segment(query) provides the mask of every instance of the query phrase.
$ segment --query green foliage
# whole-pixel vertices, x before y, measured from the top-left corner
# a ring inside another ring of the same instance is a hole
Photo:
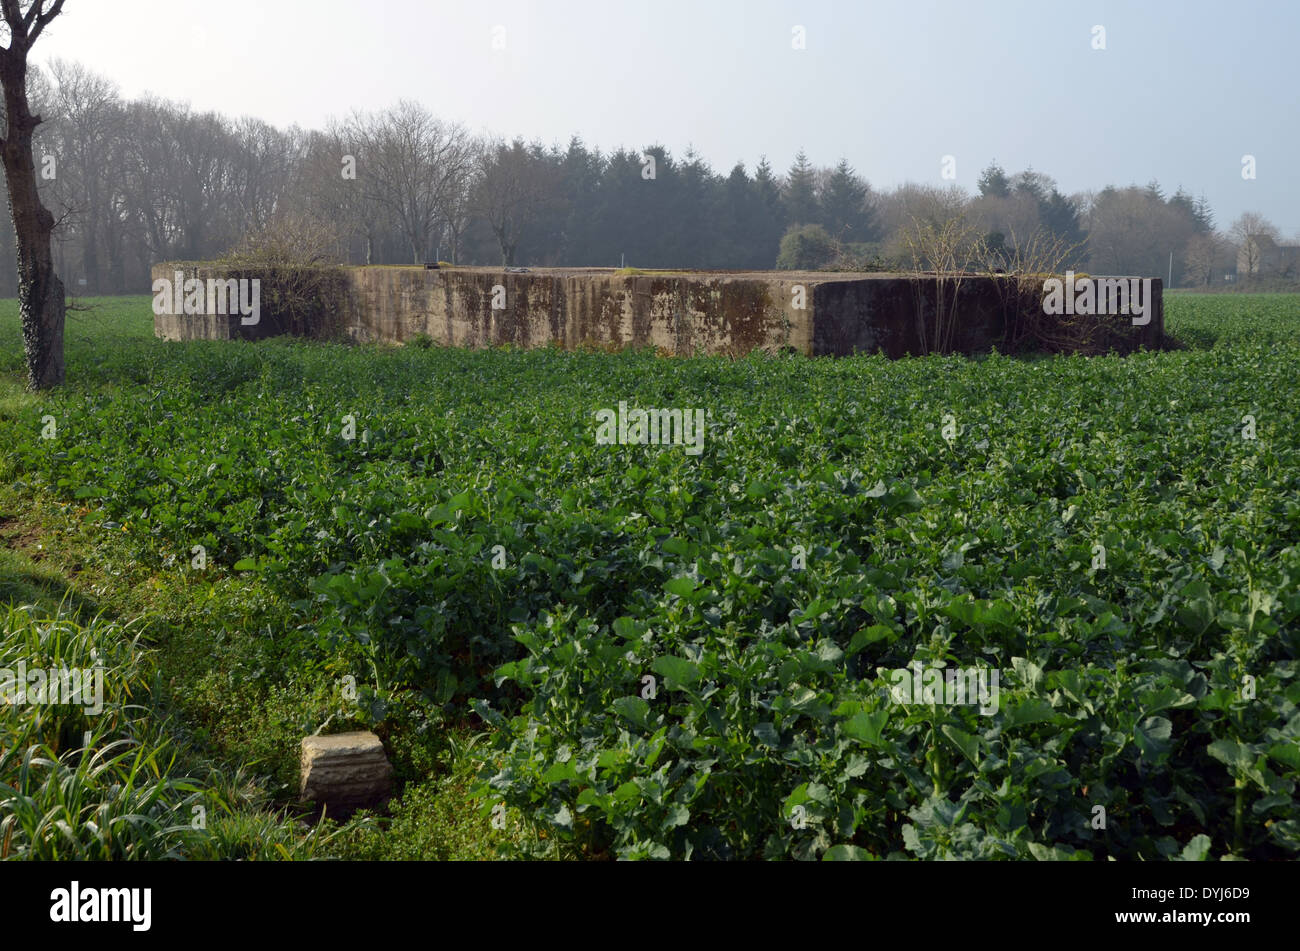
[[[171,345],[136,339],[75,354],[68,388],[0,416],[7,479],[77,502],[151,564],[206,546],[217,571],[251,573],[296,603],[291,643],[323,653],[361,685],[363,717],[383,730],[410,693],[460,718],[470,708],[492,727],[480,819],[504,802],[511,822],[542,831],[557,848],[596,857],[1295,859],[1300,853],[1300,819],[1294,797],[1300,738],[1300,436],[1296,298],[1168,298],[1169,326],[1194,348],[1118,358],[819,360],[776,358],[657,360],[645,353],[355,348],[287,341]],[[711,417],[700,457],[673,447],[596,445],[596,410],[619,404],[708,408]],[[998,710],[891,701],[889,672],[915,662],[1000,671]],[[359,833],[346,846],[359,855],[397,854]],[[421,792],[396,823],[419,839]],[[429,849],[455,848],[456,836],[428,834]],[[44,414],[59,421],[57,440],[40,439]],[[355,415],[357,439],[342,439],[343,416]],[[1256,418],[1257,439],[1242,438],[1244,415]]]
[[[492,816],[474,808],[472,792],[481,763],[477,755],[487,734],[480,734],[448,744],[436,765],[431,765],[426,776],[408,783],[397,798],[389,804],[390,817],[354,823],[336,833],[331,842],[332,853],[347,860],[486,860],[498,858],[503,849],[508,854],[525,854],[532,858],[575,857],[574,849],[563,851],[560,843],[531,835],[516,815],[504,812],[500,829],[493,828]]]
[[[788,172],[783,193],[786,220],[793,226],[815,224],[822,217],[817,198],[816,171],[803,150],[801,148]]]
[[[821,222],[836,240],[849,243],[867,242],[877,235],[869,186],[855,173],[846,160],[842,160],[828,177],[820,198],[821,212]]]
[[[1165,297],[1167,332],[1188,345],[1198,348],[1289,347],[1296,342],[1297,303],[1300,299],[1296,294],[1277,293],[1261,294],[1200,294],[1179,293]]]
[[[990,163],[982,172],[977,184],[981,195],[985,197],[1006,198],[1012,193],[1010,187],[1011,181],[1007,174],[995,161]]]
[[[776,265],[779,270],[815,270],[829,264],[837,255],[839,250],[836,243],[821,225],[793,225],[782,239]]]
[[[0,702],[0,859],[101,861],[191,858],[287,858],[311,855],[324,838],[245,807],[241,792],[215,775],[198,781],[181,773],[181,752],[170,730],[171,724],[152,715],[149,703],[155,680],[153,654],[142,646],[140,630],[96,618],[84,624],[62,615],[48,616],[21,606],[0,612],[0,669],[11,677],[21,670],[99,670],[100,684],[77,697],[13,695],[14,682],[1,675],[9,702]]]
[[[148,683],[147,662],[131,632],[97,621],[83,626],[64,618],[45,619],[21,608],[9,608],[0,618],[0,686],[7,693],[0,703],[0,858],[103,860],[176,858],[196,836],[190,828],[191,807],[205,803],[201,791],[191,781],[171,775],[172,754],[166,737],[140,720],[137,703]],[[15,694],[17,678],[28,670],[92,670],[99,667],[100,686],[87,688],[84,702],[61,703],[59,699]]]

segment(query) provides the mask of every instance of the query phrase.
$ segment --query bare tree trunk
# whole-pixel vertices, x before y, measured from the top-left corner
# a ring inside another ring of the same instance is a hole
[[[18,292],[28,370],[28,384],[31,389],[46,389],[61,384],[65,377],[64,352],[65,291],[53,265],[51,237],[55,223],[52,214],[41,204],[37,191],[37,181],[31,148],[31,132],[11,129],[3,149],[3,162],[7,177],[10,210],[17,237]]]
[[[92,184],[88,189],[88,199],[84,222],[82,238],[83,245],[82,254],[86,286],[83,293],[90,294],[99,293],[102,286],[101,267],[97,240],[99,228],[99,212],[98,189]]]
[[[458,263],[458,259],[460,236],[460,231],[455,224],[449,224],[448,229],[450,244],[450,261],[453,265]]]
[[[46,11],[44,0],[35,0],[25,16],[17,0],[3,0],[0,7],[10,30],[10,46],[0,52],[0,81],[3,85],[7,125],[0,153],[6,175],[10,210],[15,230],[19,285],[18,290],[30,389],[48,389],[62,383],[65,377],[64,346],[65,297],[63,284],[55,272],[52,250],[53,215],[41,203],[32,146],[33,135],[42,120],[30,112],[26,86],[28,50],[45,27],[61,10],[64,0],[56,0]]]

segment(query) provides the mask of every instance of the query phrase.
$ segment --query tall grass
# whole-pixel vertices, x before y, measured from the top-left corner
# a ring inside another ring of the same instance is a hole
[[[139,700],[148,696],[152,666],[137,631],[96,618],[83,625],[68,617],[42,618],[26,607],[10,607],[0,618],[0,669],[96,670],[102,678],[102,710],[91,696],[79,704],[59,703],[69,698],[20,696],[11,688],[0,713],[0,858],[95,860],[122,859],[179,858],[202,832],[204,792],[191,780],[172,774],[177,759],[169,736]]]
[[[109,622],[99,616],[83,624],[69,616],[43,617],[27,606],[0,608],[0,671],[12,678],[22,664],[28,670],[102,670],[102,703],[59,704],[67,697],[20,696],[1,672],[4,694],[0,698],[0,860],[136,860],[311,857],[328,837],[324,832],[302,835],[302,827],[261,811],[262,802],[251,802],[240,781],[212,773],[203,782],[181,773],[182,753],[170,724],[149,701],[154,692],[156,672],[151,651],[143,646],[138,625]]]

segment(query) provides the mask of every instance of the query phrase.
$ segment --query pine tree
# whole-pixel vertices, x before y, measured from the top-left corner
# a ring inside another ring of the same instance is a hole
[[[562,166],[563,186],[567,211],[564,232],[563,260],[568,263],[595,261],[600,250],[595,238],[597,215],[598,188],[603,171],[603,161],[599,153],[589,152],[580,137],[574,136],[570,141]]]
[[[1195,221],[1195,202],[1191,195],[1187,193],[1179,186],[1173,195],[1167,200],[1167,204],[1172,208],[1182,211],[1191,220]]]
[[[725,181],[722,217],[716,263],[719,268],[762,268],[770,265],[770,259],[761,252],[756,240],[764,229],[768,214],[754,183],[749,177],[743,163],[738,161]]]
[[[1028,196],[1033,199],[1039,206],[1040,210],[1050,200],[1051,194],[1056,189],[1056,184],[1052,178],[1043,173],[1035,172],[1031,167],[1017,174],[1011,181],[1011,190],[1012,194]]]
[[[1215,227],[1215,217],[1206,196],[1202,194],[1194,203],[1193,214],[1197,232],[1203,234],[1213,234]]]
[[[841,160],[827,181],[821,199],[821,222],[835,239],[844,242],[860,242],[870,240],[872,236],[872,217],[868,204],[869,187],[855,172],[845,159]]]
[[[1003,198],[1010,196],[1010,181],[1004,170],[994,160],[982,173],[977,183],[981,196]]]
[[[1060,192],[1057,188],[1053,187],[1047,199],[1039,204],[1039,219],[1043,227],[1069,247],[1080,245],[1084,239],[1084,233],[1078,209],[1074,202]]]
[[[723,183],[703,158],[689,147],[676,167],[676,174],[671,180],[676,187],[669,193],[672,210],[670,214],[671,225],[662,236],[662,259],[667,267],[696,267],[709,268],[717,266],[718,220],[723,200]]]
[[[754,247],[754,267],[769,268],[775,262],[779,249],[779,245],[787,225],[786,210],[780,185],[766,157],[762,156],[756,170],[752,187],[760,200],[763,211],[762,223],[749,238]]]
[[[815,181],[815,172],[802,148],[797,155],[794,163],[787,176],[785,194],[786,218],[790,225],[812,224],[819,223],[820,211],[817,200]]]
[[[780,186],[766,157],[762,156],[756,170],[754,181],[755,188],[770,212],[773,218],[779,225],[778,231],[784,234],[785,227],[783,199]]]

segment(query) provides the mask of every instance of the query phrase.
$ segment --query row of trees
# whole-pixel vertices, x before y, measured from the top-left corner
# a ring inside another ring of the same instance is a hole
[[[287,186],[297,171],[306,135],[297,129],[279,130],[257,119],[229,120],[156,99],[123,100],[112,82],[73,63],[55,61],[47,72],[32,67],[27,83],[33,111],[45,119],[35,132],[34,149],[43,202],[56,216],[55,263],[70,290],[81,293],[121,293],[148,289],[150,266],[166,259],[200,259],[224,253],[248,231],[265,226],[283,206]],[[0,272],[0,292],[14,294],[16,277],[7,268]],[[13,252],[13,226],[0,230],[0,254]]]
[[[1166,274],[1172,251],[1175,283],[1211,284],[1235,263],[1237,246],[1248,233],[1277,233],[1266,221],[1238,222],[1235,236],[1218,232],[1208,203],[1179,190],[1167,196],[1157,184],[1066,195],[1048,175],[1029,169],[1011,175],[995,163],[983,170],[976,195],[957,187],[909,184],[878,192],[846,162],[819,169],[802,152],[783,175],[762,158],[752,169],[740,162],[722,175],[691,150],[676,158],[663,146],[603,153],[574,138],[564,147],[481,138],[409,101],[379,113],[351,115],[322,130],[280,129],[253,118],[234,120],[157,99],[124,100],[112,82],[74,63],[55,61],[47,72],[33,71],[27,84],[36,111],[46,118],[35,134],[43,201],[57,216],[55,263],[73,291],[89,294],[147,290],[151,265],[163,260],[221,257],[246,236],[275,227],[310,236],[318,256],[353,263],[400,264],[442,259],[459,263],[618,265],[725,269],[840,266],[907,267],[918,221],[936,228],[954,221],[1011,263],[1030,241],[1048,239],[1067,253],[1060,263],[1096,273]],[[8,267],[0,271],[0,294],[15,294],[16,276]],[[0,254],[13,254],[13,230],[0,229]]]

